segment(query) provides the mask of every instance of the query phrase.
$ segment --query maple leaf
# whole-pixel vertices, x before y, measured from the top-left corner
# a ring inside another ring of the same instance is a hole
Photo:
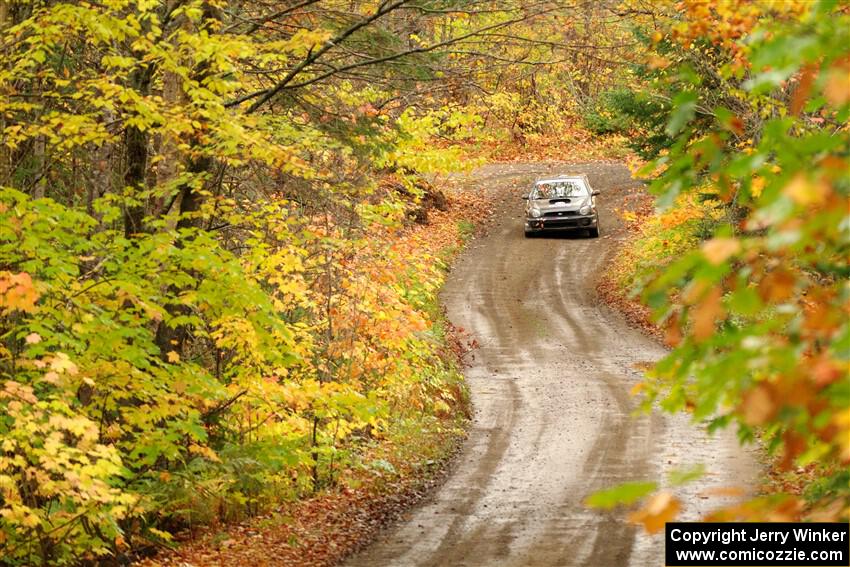
[[[25,272],[15,273],[0,271],[0,309],[4,308],[11,311],[16,310],[27,312],[34,312],[38,294],[35,289],[33,282],[29,274]]]

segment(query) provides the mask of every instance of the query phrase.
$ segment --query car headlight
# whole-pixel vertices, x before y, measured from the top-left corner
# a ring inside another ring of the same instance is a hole
[[[579,209],[579,214],[584,215],[588,215],[592,212],[592,207],[589,205],[585,205]]]
[[[532,208],[531,210],[530,208],[530,216],[533,218],[538,218],[542,215],[540,210],[536,208]]]

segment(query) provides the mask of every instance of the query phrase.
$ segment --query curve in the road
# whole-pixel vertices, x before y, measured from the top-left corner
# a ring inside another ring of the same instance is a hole
[[[628,392],[640,377],[635,365],[662,357],[664,349],[627,326],[621,317],[596,301],[595,282],[614,252],[621,229],[613,208],[622,207],[629,192],[641,189],[621,164],[592,163],[562,169],[587,174],[600,195],[602,239],[591,239],[576,235],[526,239],[522,235],[520,196],[535,176],[564,171],[553,164],[491,165],[476,171],[468,181],[472,190],[486,191],[499,206],[499,222],[458,259],[445,286],[443,297],[451,322],[472,332],[480,345],[466,373],[476,413],[469,437],[455,469],[440,489],[410,513],[409,519],[387,530],[372,545],[348,560],[348,566],[448,567],[641,566],[662,565],[663,538],[647,536],[623,520],[621,513],[590,511],[582,503],[589,493],[627,480],[663,477],[669,470],[704,461],[715,474],[683,490],[691,518],[705,511],[691,504],[705,502],[697,494],[711,486],[739,485],[756,470],[751,458],[738,447],[731,435],[711,438],[682,416],[631,415],[635,405]]]

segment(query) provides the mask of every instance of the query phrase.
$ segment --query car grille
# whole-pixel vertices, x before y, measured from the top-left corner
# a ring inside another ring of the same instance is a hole
[[[552,229],[563,228],[578,228],[590,226],[592,223],[592,219],[586,217],[584,218],[548,218],[543,220],[542,224],[542,228]]]
[[[552,211],[550,212],[545,212],[543,216],[548,218],[553,217],[560,217],[575,216],[579,213],[576,211]]]
[[[545,223],[545,227],[550,228],[559,228],[578,227],[579,225],[578,221],[570,219],[570,220],[565,219],[563,220],[550,220]]]

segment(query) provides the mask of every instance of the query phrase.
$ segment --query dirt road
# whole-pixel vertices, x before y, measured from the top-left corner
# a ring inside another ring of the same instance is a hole
[[[683,519],[694,518],[719,502],[700,495],[712,486],[740,486],[752,478],[756,469],[751,456],[739,449],[732,435],[710,438],[683,416],[660,415],[632,417],[634,402],[628,392],[641,378],[634,365],[662,357],[664,349],[626,325],[619,315],[599,303],[594,285],[623,235],[614,208],[622,207],[630,191],[639,190],[623,165],[595,163],[560,167],[542,164],[490,165],[475,172],[465,183],[494,197],[498,218],[486,237],[474,242],[456,263],[442,297],[453,323],[469,332],[480,342],[467,373],[476,415],[467,444],[448,480],[434,495],[347,564],[351,566],[503,566],[507,567],[556,566],[662,566],[663,536],[650,537],[623,521],[620,513],[605,514],[586,509],[581,502],[592,491],[631,479],[663,478],[668,471],[703,461],[714,473],[681,491],[687,504]],[[527,239],[522,236],[522,194],[537,175],[566,171],[586,173],[600,191],[602,239],[560,236]]]

